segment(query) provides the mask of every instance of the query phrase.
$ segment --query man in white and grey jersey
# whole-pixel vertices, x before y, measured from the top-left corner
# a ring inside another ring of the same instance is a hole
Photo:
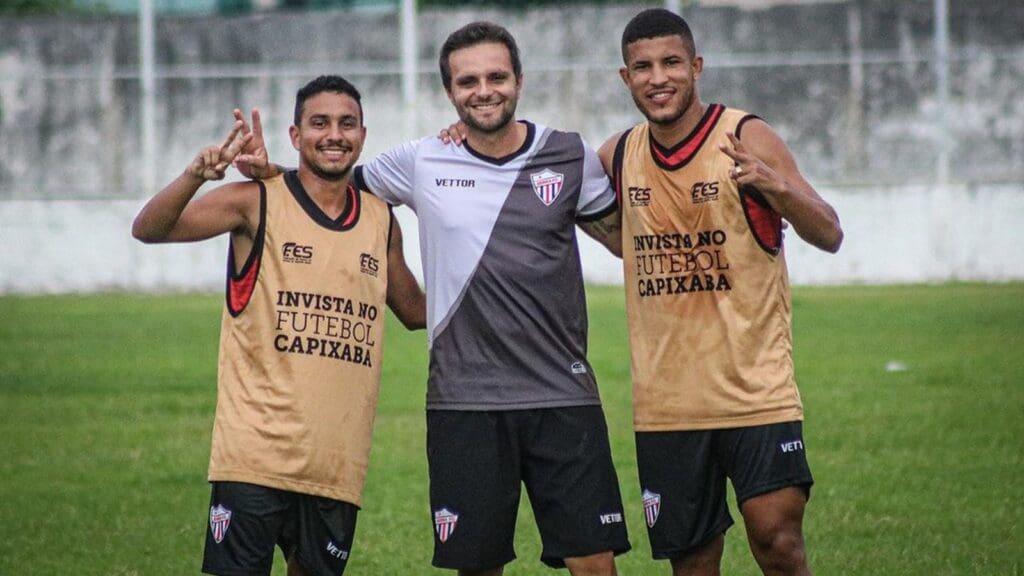
[[[517,45],[506,29],[479,21],[453,32],[442,47],[439,66],[446,91],[468,131],[463,146],[447,144],[432,136],[393,148],[355,171],[357,184],[391,203],[408,205],[418,216],[427,297],[430,368],[427,397],[427,444],[435,547],[433,564],[467,575],[496,575],[514,558],[513,537],[522,485],[526,485],[543,543],[542,561],[552,567],[567,567],[574,576],[616,574],[614,555],[630,549],[617,479],[611,458],[607,430],[594,375],[586,358],[587,318],[575,224],[620,254],[616,199],[596,153],[577,135],[514,119],[523,79]]]
[[[467,127],[468,138],[463,148],[429,137],[391,149],[356,171],[357,182],[389,202],[408,205],[418,216],[427,297],[430,364],[427,398],[431,506],[435,525],[434,564],[469,574],[497,574],[514,558],[513,533],[522,483],[527,487],[543,542],[542,561],[554,567],[567,566],[572,574],[615,574],[614,555],[629,549],[621,502],[596,381],[586,357],[587,319],[575,224],[598,236],[617,237],[606,230],[617,225],[615,197],[596,153],[577,135],[514,119],[523,81],[516,43],[507,30],[490,23],[472,23],[451,34],[442,48],[439,65],[446,92]]]

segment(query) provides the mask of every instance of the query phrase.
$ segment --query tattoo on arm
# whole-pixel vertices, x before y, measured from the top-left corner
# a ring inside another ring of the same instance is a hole
[[[590,236],[603,245],[615,256],[621,257],[622,253],[621,230],[621,220],[617,212],[604,218],[595,221],[580,223],[580,227]]]
[[[620,232],[621,227],[617,221],[610,221],[606,219],[593,222],[587,224],[586,227],[590,228],[590,231],[594,236],[607,237]]]

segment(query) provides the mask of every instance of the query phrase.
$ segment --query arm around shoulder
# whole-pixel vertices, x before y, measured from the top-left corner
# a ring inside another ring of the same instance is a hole
[[[408,330],[415,330],[426,328],[426,300],[425,295],[405,261],[401,228],[397,220],[392,215],[391,222],[391,236],[388,251],[388,272],[387,303],[396,316]]]
[[[622,240],[621,211],[617,204],[613,210],[595,219],[591,219],[578,221],[579,227],[588,235],[604,246],[616,257],[622,258]],[[612,187],[614,191],[614,183],[613,162],[615,148],[623,132],[611,136],[598,150],[597,155],[605,174],[612,182]]]

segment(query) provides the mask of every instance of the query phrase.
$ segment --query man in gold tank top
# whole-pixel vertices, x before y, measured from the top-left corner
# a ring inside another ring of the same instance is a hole
[[[341,76],[321,76],[298,91],[291,140],[300,157],[299,168],[274,178],[226,184],[192,200],[202,183],[220,178],[251,137],[237,121],[223,145],[205,147],[181,175],[150,200],[135,219],[132,235],[144,242],[191,242],[229,233],[227,293],[221,331],[217,403],[209,470],[212,492],[203,571],[212,574],[270,574],[275,545],[283,549],[290,575],[342,575],[349,557],[367,466],[380,377],[385,302],[408,329],[425,327],[425,298],[404,261],[400,229],[387,204],[350,184],[351,170],[360,155],[365,136],[359,92]]]
[[[843,236],[836,213],[801,175],[788,148],[763,119],[717,104],[702,104],[696,88],[703,66],[688,25],[681,17],[663,9],[643,10],[625,26],[622,41],[624,66],[619,73],[647,121],[609,139],[599,153],[619,193],[627,309],[631,344],[635,432],[644,511],[654,557],[671,561],[674,575],[718,574],[726,531],[732,522],[726,502],[726,477],[733,483],[753,553],[764,574],[809,574],[802,534],[802,518],[812,482],[801,433],[802,406],[793,375],[790,292],[782,240],[782,220],[787,220],[802,239],[828,252],[837,251]]]

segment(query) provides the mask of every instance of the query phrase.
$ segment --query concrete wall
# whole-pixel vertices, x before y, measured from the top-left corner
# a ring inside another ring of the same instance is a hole
[[[1020,223],[1024,218],[1024,30],[1024,3],[1014,0],[950,1],[950,90],[948,104],[936,88],[931,1],[887,2],[862,0],[748,10],[698,5],[684,9],[706,61],[701,97],[756,112],[772,124],[794,150],[806,175],[841,213],[848,240],[838,256],[817,253],[792,236],[786,244],[795,283],[885,282],[1024,279]],[[594,145],[640,119],[616,73],[620,61],[618,39],[624,24],[642,5],[535,9],[527,12],[450,10],[421,12],[418,22],[419,96],[413,108],[404,108],[401,93],[398,16],[392,13],[331,11],[262,14],[225,18],[163,16],[157,19],[156,156],[152,169],[158,184],[173,178],[201,145],[221,140],[234,106],[263,108],[272,157],[288,164],[296,161],[285,136],[297,87],[319,73],[342,73],[366,94],[367,156],[412,137],[432,134],[454,117],[437,78],[436,54],[447,33],[463,23],[482,18],[502,22],[516,35],[522,49],[526,83],[519,116],[581,133]],[[155,190],[144,190],[137,22],[130,17],[0,19],[0,292],[221,289],[226,242],[154,247],[133,243],[128,231],[134,213]],[[584,241],[587,279],[599,282],[621,282],[620,265]],[[402,214],[407,236],[414,241],[415,218]],[[410,260],[418,265],[417,244],[409,241]],[[950,176],[944,184],[938,176],[946,167]],[[950,164],[942,166],[944,142]]]

